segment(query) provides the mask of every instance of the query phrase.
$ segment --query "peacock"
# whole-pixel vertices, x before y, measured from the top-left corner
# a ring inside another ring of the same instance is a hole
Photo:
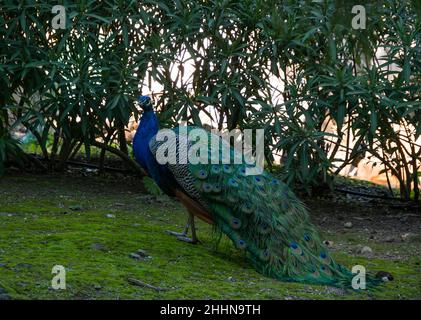
[[[185,133],[198,128],[190,126],[171,129],[175,137],[170,143],[177,145],[174,149],[179,162],[162,164],[157,161],[157,154],[164,141],[156,138],[159,128],[157,117],[154,111],[150,97],[140,95],[139,100],[143,113],[133,143],[134,158],[163,191],[171,197],[177,197],[186,208],[189,214],[187,225],[181,233],[167,231],[181,240],[193,243],[198,243],[194,221],[194,216],[212,224],[232,241],[236,248],[244,252],[259,273],[283,281],[292,281],[315,284],[331,285],[345,288],[349,288],[355,274],[334,260],[321,240],[316,229],[310,220],[306,208],[285,183],[265,171],[257,175],[246,175],[247,164],[191,163],[179,150],[182,141],[187,141],[187,150],[193,147],[195,141],[189,141]],[[366,284],[370,286],[377,283],[377,279],[367,277]],[[186,235],[191,228],[191,239]],[[210,139],[213,133],[206,131]]]

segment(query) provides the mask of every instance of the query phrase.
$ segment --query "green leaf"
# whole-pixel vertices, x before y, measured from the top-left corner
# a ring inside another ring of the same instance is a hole
[[[144,186],[148,193],[156,197],[162,196],[163,194],[162,190],[161,190],[152,178],[148,177],[144,177],[142,180]]]

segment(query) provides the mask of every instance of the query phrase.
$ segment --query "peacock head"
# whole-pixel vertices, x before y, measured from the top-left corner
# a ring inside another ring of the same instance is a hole
[[[139,102],[141,107],[144,111],[152,111],[153,109],[151,99],[149,96],[139,96],[138,99]]]

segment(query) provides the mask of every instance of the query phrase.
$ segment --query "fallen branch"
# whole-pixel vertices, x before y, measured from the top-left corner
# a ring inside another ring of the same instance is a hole
[[[364,193],[348,190],[337,188],[333,189],[338,192],[348,194],[360,196],[364,197],[373,198],[379,199],[396,201],[403,202],[415,202],[413,201],[400,198],[395,198],[387,196],[370,194]]]
[[[128,281],[130,284],[155,290],[159,292],[169,290],[167,289],[166,289],[154,286],[143,282],[137,279],[132,278],[128,278]]]
[[[65,163],[72,166],[88,168],[97,169],[99,170],[100,166],[95,164],[84,162],[77,161],[73,160],[67,160]],[[112,172],[126,173],[130,173],[133,172],[132,170],[106,166],[104,166],[104,170]],[[46,161],[51,162],[51,159],[47,160],[41,157],[36,155],[32,155],[33,159],[35,159],[41,163],[42,165],[42,161]],[[55,159],[52,161],[58,162],[59,160],[60,159]]]
[[[139,174],[141,176],[147,176],[146,172],[145,172],[139,164],[132,159],[126,154],[120,150],[118,149],[95,140],[93,140],[92,142],[91,140],[91,145],[95,146],[101,149],[104,149],[118,156],[124,160],[127,164],[131,166],[133,170]]]

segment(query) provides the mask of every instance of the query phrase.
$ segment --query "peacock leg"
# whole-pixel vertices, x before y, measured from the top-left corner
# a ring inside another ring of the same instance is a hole
[[[168,231],[167,229],[167,233],[176,236],[178,240],[190,243],[195,244],[199,243],[196,233],[195,223],[193,214],[189,213],[189,215],[187,223],[182,233],[178,233],[173,231]],[[192,234],[192,238],[187,237],[188,230],[191,225]]]
[[[186,224],[182,232],[177,232],[169,230],[166,230],[167,233],[171,235],[173,235],[177,237],[186,237],[191,223],[191,216],[190,213]]]

